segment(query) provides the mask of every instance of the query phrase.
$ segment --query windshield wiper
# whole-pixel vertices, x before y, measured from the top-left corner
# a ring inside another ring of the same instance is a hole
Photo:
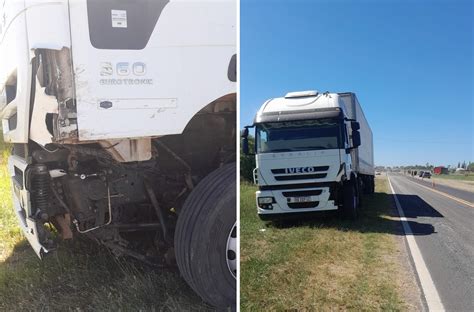
[[[332,149],[324,146],[312,146],[310,147],[299,147],[292,150],[304,150],[319,149]]]
[[[292,151],[292,149],[274,149],[270,151],[268,152],[283,152]]]

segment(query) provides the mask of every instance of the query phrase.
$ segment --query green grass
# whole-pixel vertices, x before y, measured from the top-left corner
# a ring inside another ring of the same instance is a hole
[[[265,223],[259,220],[256,213],[254,194],[256,188],[248,184],[241,184],[241,311],[326,310],[377,311],[382,310],[398,311],[407,309],[400,291],[400,284],[394,276],[401,270],[399,261],[396,256],[397,248],[396,234],[400,234],[399,224],[388,216],[393,212],[389,195],[387,181],[377,179],[376,194],[365,200],[365,209],[361,218],[356,222],[344,220],[334,216],[326,216],[310,220],[281,224]]]
[[[12,206],[12,201],[10,188],[11,188],[9,175],[6,167],[9,153],[11,148],[10,145],[4,143],[2,138],[0,135],[0,261],[3,261],[8,255],[10,250],[23,239],[21,235],[20,230],[17,225],[16,218]]]
[[[42,261],[38,259],[22,235],[12,208],[9,176],[6,168],[9,146],[3,143],[0,136],[0,285],[0,311],[158,311],[182,310],[193,311],[206,311],[211,309],[200,300],[181,278],[176,268],[159,269],[150,267],[125,258],[116,258],[106,249],[88,240],[76,240],[70,244],[61,245],[59,249]]]

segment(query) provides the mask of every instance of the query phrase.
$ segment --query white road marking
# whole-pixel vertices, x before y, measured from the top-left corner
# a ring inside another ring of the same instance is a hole
[[[409,247],[415,266],[416,271],[418,275],[423,293],[427,303],[429,311],[445,311],[445,310],[430,274],[424,261],[420,250],[419,249],[412,231],[405,216],[400,203],[391,183],[390,179],[387,175],[392,194],[394,195],[396,205]]]

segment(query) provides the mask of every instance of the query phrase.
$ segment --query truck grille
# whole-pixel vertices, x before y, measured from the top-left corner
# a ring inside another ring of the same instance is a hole
[[[288,181],[296,180],[319,179],[327,177],[327,171],[329,168],[329,166],[310,166],[308,167],[286,168],[275,169],[271,169],[272,174],[273,174],[276,181]]]
[[[318,201],[313,201],[315,202],[311,202],[293,203],[288,203],[288,207],[294,209],[312,208],[318,207],[319,203]]]
[[[27,144],[22,144],[17,143],[13,144],[13,154],[22,158],[26,158],[26,153],[27,155],[26,148]]]
[[[322,190],[306,190],[304,191],[298,191],[282,192],[282,195],[286,197],[294,197],[311,196],[317,196],[321,194],[322,192]]]
[[[23,189],[23,173],[20,169],[15,166],[14,169],[14,174],[13,178],[14,180],[21,189]]]
[[[292,191],[288,191],[282,192],[283,197],[284,195],[289,201],[289,198],[294,197],[316,196],[320,195],[323,191],[319,189],[318,190],[314,190]],[[318,206],[319,202],[320,201],[312,201],[310,202],[293,203],[289,202],[287,203],[289,208],[296,209],[310,208],[314,208]]]
[[[299,175],[291,175],[279,176],[275,176],[275,180],[280,181],[296,180],[311,179],[317,179],[326,177],[328,175],[325,173],[320,173],[322,174],[317,174]]]

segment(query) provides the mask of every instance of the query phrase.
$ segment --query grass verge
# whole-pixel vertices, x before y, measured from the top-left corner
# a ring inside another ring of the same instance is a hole
[[[474,173],[469,173],[467,174],[453,174],[445,175],[447,174],[439,175],[433,175],[434,178],[447,180],[466,181],[474,181]]]
[[[78,240],[71,244],[63,245],[55,252],[42,261],[38,259],[22,235],[12,208],[10,185],[10,180],[6,166],[10,147],[0,138],[0,311],[157,311],[174,311],[178,310],[195,311],[205,311],[210,310],[181,278],[176,269],[155,269],[127,259],[114,257],[108,250],[88,241]]]
[[[254,194],[256,189],[253,185],[241,184],[241,311],[298,310],[346,310],[369,311],[389,310],[393,311],[406,310],[408,306],[403,298],[401,282],[396,277],[399,271],[403,270],[397,248],[397,235],[401,234],[398,222],[392,219],[393,209],[386,178],[376,179],[376,194],[365,198],[364,210],[360,219],[355,222],[340,219],[335,216],[322,216],[316,219],[284,224],[265,223],[259,220],[256,213]]]

